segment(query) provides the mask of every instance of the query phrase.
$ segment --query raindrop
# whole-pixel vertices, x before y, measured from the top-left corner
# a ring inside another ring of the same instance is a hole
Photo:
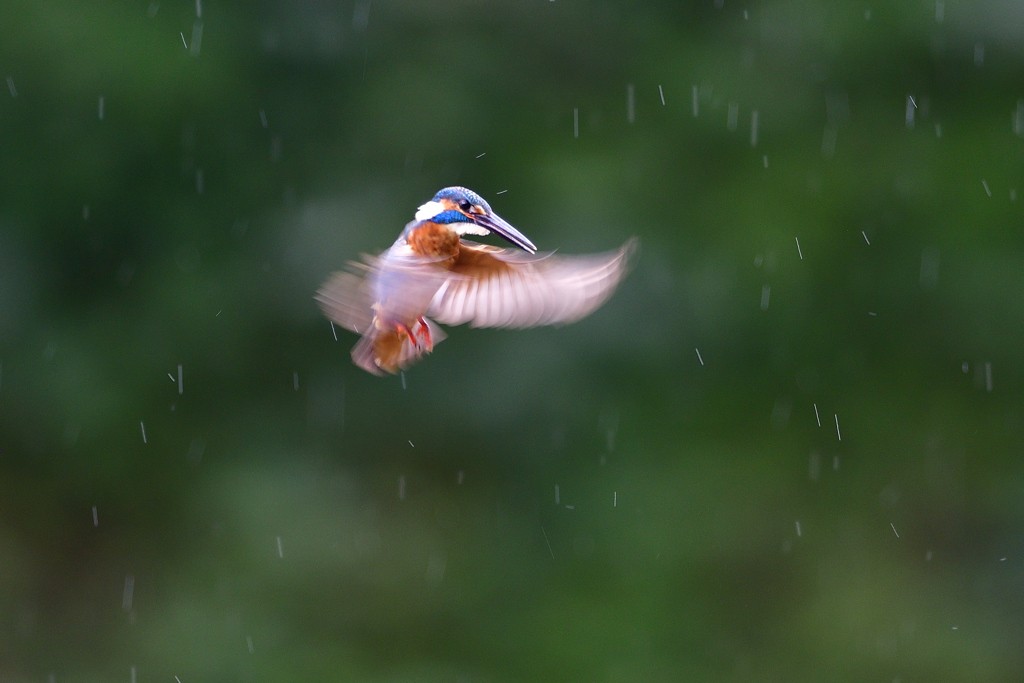
[[[190,50],[190,55],[197,58],[200,54],[203,31],[203,22],[196,20],[193,25],[192,42]]]
[[[361,0],[354,5],[352,23],[355,30],[363,33],[368,27],[371,4],[369,0]]]
[[[131,610],[133,601],[133,597],[135,578],[133,574],[127,574],[125,578],[122,601],[122,610],[127,612]]]
[[[922,252],[920,271],[920,286],[926,290],[933,290],[937,286],[939,274],[940,256],[939,251],[937,247],[927,247]]]
[[[819,451],[812,451],[809,456],[808,465],[808,471],[809,477],[812,482],[818,481],[820,475],[821,457]]]

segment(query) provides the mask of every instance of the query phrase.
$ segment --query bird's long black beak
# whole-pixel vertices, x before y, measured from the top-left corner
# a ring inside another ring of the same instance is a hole
[[[499,216],[493,213],[489,215],[478,215],[474,216],[474,220],[477,224],[498,235],[504,239],[532,254],[536,253],[536,247],[528,238],[506,221]]]

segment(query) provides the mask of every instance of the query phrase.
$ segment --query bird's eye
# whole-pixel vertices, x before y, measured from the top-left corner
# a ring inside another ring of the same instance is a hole
[[[462,211],[466,212],[470,212],[472,208],[471,203],[467,200],[464,199],[459,201],[459,207]]]

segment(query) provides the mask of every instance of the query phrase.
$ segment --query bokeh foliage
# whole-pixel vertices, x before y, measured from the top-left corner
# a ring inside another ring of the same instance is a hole
[[[284,2],[7,0],[0,38],[0,220],[0,679],[29,680],[174,680],[675,681],[679,680],[1014,681],[1024,676],[1022,397],[1024,317],[1024,176],[1024,8],[1012,2],[702,2],[302,0]],[[573,327],[516,332],[459,329],[406,378],[371,378],[349,364],[350,334],[333,332],[311,299],[319,282],[349,259],[387,247],[421,201],[453,182],[473,188],[545,250],[600,251],[640,235],[644,251],[631,277],[605,309]]]

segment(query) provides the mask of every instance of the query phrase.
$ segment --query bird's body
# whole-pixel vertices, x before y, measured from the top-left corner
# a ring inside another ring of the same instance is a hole
[[[452,187],[439,191],[433,200],[422,206],[390,249],[376,257],[367,257],[348,272],[334,273],[316,295],[326,315],[333,321],[363,336],[351,352],[355,364],[373,374],[397,373],[431,351],[445,336],[436,322],[455,326],[469,321],[473,327],[501,327],[520,328],[572,322],[591,313],[607,299],[626,272],[630,255],[635,251],[635,240],[610,253],[567,257],[539,254],[531,241],[497,215],[483,199],[466,188]],[[521,249],[502,249],[465,240],[464,235],[486,234],[494,232]]]

